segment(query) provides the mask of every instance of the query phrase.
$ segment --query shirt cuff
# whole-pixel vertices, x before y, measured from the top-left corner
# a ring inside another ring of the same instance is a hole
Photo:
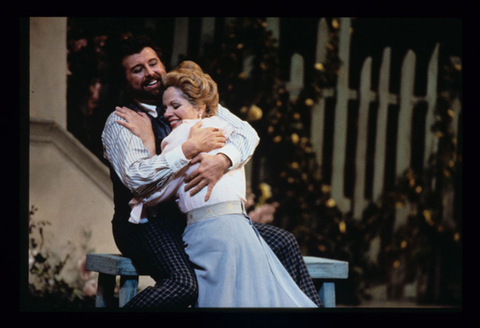
[[[190,163],[190,160],[187,159],[184,154],[180,144],[180,146],[176,147],[170,151],[164,153],[165,159],[168,165],[168,166],[174,173],[175,174],[179,171],[184,167]]]
[[[221,153],[227,156],[230,160],[232,164],[232,165],[229,169],[237,168],[240,165],[241,161],[241,154],[233,144],[228,144],[226,145],[220,149],[218,153]]]

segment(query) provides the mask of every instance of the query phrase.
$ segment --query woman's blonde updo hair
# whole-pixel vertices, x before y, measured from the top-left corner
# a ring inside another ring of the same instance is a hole
[[[191,61],[184,61],[174,70],[169,72],[164,76],[163,81],[165,88],[171,87],[175,87],[181,90],[187,100],[195,107],[201,107],[205,105],[204,117],[208,117],[216,115],[218,107],[219,99],[217,85],[209,75],[203,72],[199,65]]]

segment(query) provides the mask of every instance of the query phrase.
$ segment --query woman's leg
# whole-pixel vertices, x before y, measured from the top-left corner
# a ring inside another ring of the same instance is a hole
[[[293,234],[280,228],[270,225],[254,222],[254,225],[263,238],[274,252],[300,288],[306,295],[320,307],[322,307],[321,301],[313,283],[312,279],[309,274],[304,261],[298,244]]]

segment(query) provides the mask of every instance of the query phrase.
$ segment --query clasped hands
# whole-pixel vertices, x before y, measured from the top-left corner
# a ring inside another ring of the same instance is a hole
[[[204,154],[222,147],[226,145],[226,139],[223,133],[219,129],[211,127],[201,128],[203,122],[199,121],[192,127],[187,141],[182,144],[182,150],[186,158],[191,160],[190,164],[195,164],[200,163],[196,170],[186,177],[185,182],[186,182],[185,191],[189,191],[192,196],[196,194],[205,187],[208,187],[205,198],[205,202],[209,199],[214,186],[221,178],[228,168],[232,165],[231,161],[225,154],[221,153],[214,155]],[[151,158],[155,155],[155,139],[149,117],[144,112],[137,112],[124,107],[116,107],[116,114],[126,121],[117,120],[117,123],[129,129],[135,135],[140,138],[145,146],[148,150]]]

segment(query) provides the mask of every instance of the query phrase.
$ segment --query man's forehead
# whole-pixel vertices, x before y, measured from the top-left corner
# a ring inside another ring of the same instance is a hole
[[[157,54],[153,49],[149,47],[145,47],[138,53],[126,56],[123,60],[124,65],[129,66],[127,67],[132,67],[139,64],[146,63],[153,59],[158,59],[161,63],[161,61]]]

